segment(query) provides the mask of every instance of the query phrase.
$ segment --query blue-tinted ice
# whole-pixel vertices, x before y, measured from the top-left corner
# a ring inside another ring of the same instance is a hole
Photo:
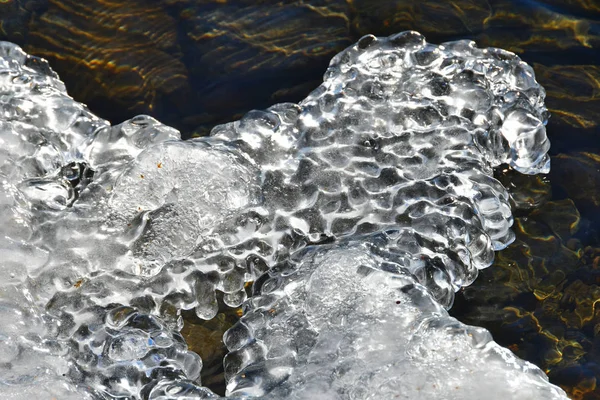
[[[200,358],[189,350],[180,334],[182,309],[194,309],[200,318],[211,319],[218,311],[217,290],[230,307],[246,301],[245,283],[256,280],[253,297],[244,304],[245,317],[224,336],[230,352],[225,361],[230,397],[254,395],[272,399],[478,398],[483,390],[492,398],[567,398],[537,368],[495,344],[485,330],[463,325],[446,314],[456,291],[476,279],[478,269],[490,266],[495,252],[513,241],[508,192],[491,174],[502,163],[526,174],[546,173],[549,167],[544,90],[535,80],[533,70],[513,54],[499,49],[479,49],[469,40],[431,46],[417,32],[406,32],[386,38],[366,37],[333,58],[321,85],[299,104],[278,104],[265,111],[251,111],[239,121],[215,127],[209,137],[181,142],[179,132],[143,115],[113,127],[67,96],[64,86],[44,60],[27,55],[15,45],[0,42],[0,235],[4,237],[0,250],[0,394],[4,399],[77,398],[192,399],[216,396],[199,384]]]

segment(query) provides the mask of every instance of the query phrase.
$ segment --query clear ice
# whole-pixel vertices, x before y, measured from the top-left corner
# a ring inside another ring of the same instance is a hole
[[[112,126],[69,97],[63,84],[43,59],[27,55],[14,44],[0,42],[0,236],[0,397],[8,399],[194,399],[219,397],[200,385],[201,357],[189,351],[179,331],[182,327],[181,310],[193,309],[201,319],[214,318],[221,297],[228,306],[244,306],[244,317],[223,337],[230,352],[225,359],[228,398],[301,399],[458,399],[479,398],[483,390],[490,399],[565,399],[565,392],[550,383],[542,371],[497,345],[486,330],[462,324],[447,314],[455,292],[476,278],[478,270],[490,266],[495,252],[513,241],[508,191],[493,177],[493,168],[505,163],[525,174],[547,173],[549,166],[544,90],[535,80],[533,69],[509,51],[477,48],[470,40],[433,45],[411,30],[383,39],[368,35],[333,58],[321,85],[299,104],[278,104],[264,111],[251,111],[238,121],[215,127],[209,137],[182,141],[178,132],[145,115]],[[254,281],[253,295],[247,300],[245,284]]]

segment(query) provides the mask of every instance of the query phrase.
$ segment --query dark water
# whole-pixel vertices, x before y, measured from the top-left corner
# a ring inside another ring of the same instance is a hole
[[[66,83],[72,96],[89,105],[92,111],[116,123],[143,112],[180,129],[185,137],[206,134],[214,124],[234,119],[252,108],[263,108],[277,102],[298,101],[318,84],[331,56],[367,33],[385,35],[409,29],[421,31],[431,43],[469,37],[482,46],[496,46],[514,51],[535,68],[539,80],[547,89],[547,105],[552,113],[547,132],[552,142],[552,173],[546,177],[528,179],[498,172],[505,185],[519,187],[516,195],[536,206],[517,212],[515,227],[517,242],[498,255],[494,266],[482,272],[476,283],[459,294],[452,313],[462,321],[490,329],[497,341],[545,370],[553,382],[563,387],[575,399],[600,399],[600,273],[600,0],[495,1],[463,0],[452,1],[326,0],[317,1],[137,0],[0,0],[0,39],[19,43],[27,52],[47,58]],[[220,360],[224,350],[219,338],[236,318],[236,310],[224,310],[214,321],[202,322],[188,316],[183,334],[205,361],[203,382],[218,390],[222,383]]]

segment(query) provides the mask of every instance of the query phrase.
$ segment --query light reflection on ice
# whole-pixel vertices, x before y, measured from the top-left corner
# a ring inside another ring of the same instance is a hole
[[[413,31],[385,38],[366,36],[333,59],[321,85],[299,104],[278,104],[265,111],[251,111],[239,121],[215,127],[209,137],[181,142],[179,132],[143,115],[113,127],[67,96],[64,86],[44,61],[27,55],[14,44],[0,43],[0,235],[4,236],[0,274],[1,397],[19,399],[50,395],[59,398],[203,398],[215,396],[199,382],[201,359],[189,351],[181,335],[181,309],[195,309],[199,318],[210,319],[217,313],[217,290],[227,305],[238,306],[246,300],[245,283],[257,280],[241,321],[224,336],[230,351],[225,363],[231,397],[253,395],[281,398],[367,399],[400,396],[407,398],[478,398],[483,390],[496,398],[564,398],[564,392],[549,384],[541,371],[494,344],[485,329],[464,326],[446,314],[456,291],[476,279],[478,269],[490,266],[494,252],[513,241],[509,194],[492,176],[493,167],[506,163],[526,174],[545,173],[549,167],[544,90],[536,83],[532,69],[513,54],[499,49],[479,49],[466,40],[435,46]]]

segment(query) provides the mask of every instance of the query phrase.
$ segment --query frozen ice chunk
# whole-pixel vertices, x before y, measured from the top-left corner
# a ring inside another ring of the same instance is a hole
[[[71,337],[69,345],[72,365],[69,371],[70,378],[74,381],[92,388],[96,391],[112,398],[132,397],[137,398],[148,398],[148,393],[155,391],[157,386],[173,385],[178,382],[194,386],[198,384],[202,362],[197,354],[187,351],[187,346],[180,335],[158,318],[138,311],[130,307],[116,306],[112,308],[101,309],[90,304],[80,315],[80,325]],[[57,309],[69,310],[68,301],[76,300],[76,295],[57,299],[53,307]]]
[[[487,330],[464,325],[451,317],[419,283],[399,265],[370,253],[364,242],[310,248],[294,256],[292,260],[263,276],[254,286],[255,294],[246,304],[244,317],[224,337],[230,351],[225,360],[226,372],[229,376],[228,393],[235,396],[261,396],[265,399],[383,399],[394,398],[417,399],[479,399],[484,392],[489,399],[567,399],[563,391],[547,382],[547,377],[536,367],[515,357],[512,353],[496,344]]]
[[[515,397],[515,386],[500,384],[508,379],[532,397],[549,398],[563,396],[536,369],[494,345],[484,331],[463,326],[446,315],[455,291],[471,282],[513,238],[508,192],[493,176],[493,168],[505,162],[527,175],[548,171],[548,142],[545,132],[544,90],[536,83],[532,69],[511,53],[496,49],[479,49],[469,40],[432,46],[417,32],[405,32],[385,38],[367,36],[333,58],[321,85],[299,104],[278,104],[264,111],[253,110],[238,121],[214,127],[210,137],[181,142],[179,132],[145,115],[112,127],[68,96],[62,83],[44,60],[26,54],[14,44],[0,43],[0,234],[2,245],[0,297],[3,312],[15,321],[0,330],[1,367],[9,372],[0,393],[18,398],[48,391],[64,398],[81,391],[94,397],[147,398],[206,398],[214,395],[199,384],[200,358],[188,350],[180,334],[182,309],[194,309],[200,318],[210,319],[217,313],[219,297],[231,307],[246,301],[245,284],[258,279],[256,296],[248,301],[243,321],[227,334],[229,391],[235,394],[338,398],[384,397],[393,391],[434,398],[441,389],[467,398],[484,386]]]
[[[138,155],[134,162],[130,163],[116,181],[108,201],[110,212],[109,218],[121,221],[123,226],[136,220],[131,228],[139,231],[131,250],[143,261],[147,262],[139,273],[145,275],[152,275],[172,259],[189,255],[199,237],[208,233],[221,220],[228,218],[237,211],[257,204],[259,199],[258,170],[234,153],[205,141],[169,141],[149,148]]]
[[[23,400],[51,398],[62,399],[93,399],[92,395],[76,387],[71,380],[65,376],[69,371],[70,367],[63,348],[56,341],[52,339],[41,313],[37,310],[27,293],[23,293],[21,289],[12,282],[4,282],[0,288],[0,353],[0,397],[4,399],[17,400]],[[6,254],[2,249],[2,256]]]
[[[131,161],[146,148],[159,143],[169,140],[180,140],[180,133],[176,130],[166,126],[148,116],[141,115],[112,127],[105,127],[96,131],[87,144],[83,147],[86,152],[85,158],[92,168],[96,170],[102,167],[115,169]]]

